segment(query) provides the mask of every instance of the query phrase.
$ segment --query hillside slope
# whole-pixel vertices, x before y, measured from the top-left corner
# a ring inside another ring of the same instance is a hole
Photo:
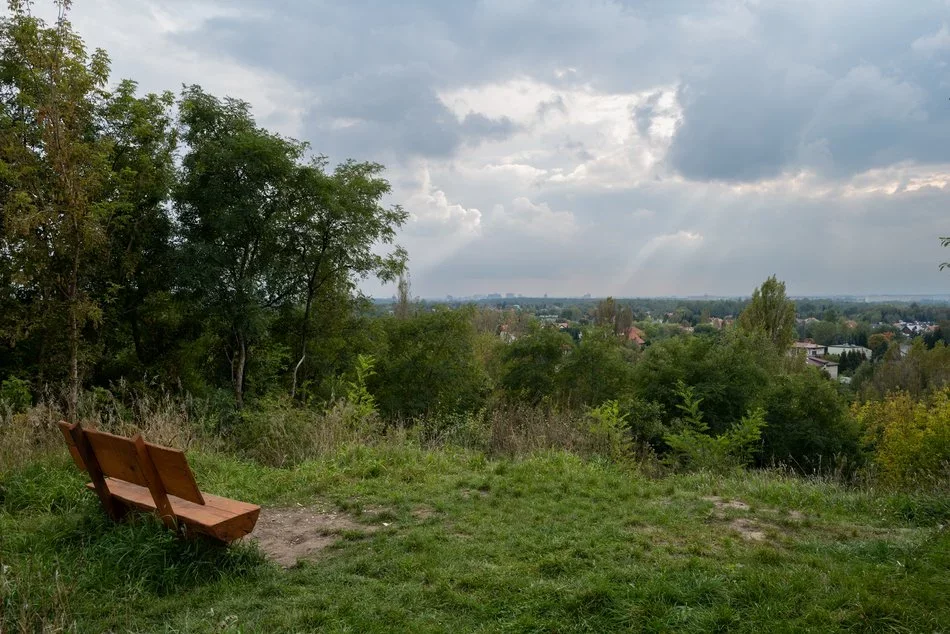
[[[0,481],[0,632],[21,630],[202,632],[309,631],[696,631],[942,631],[950,628],[950,539],[946,498],[879,494],[769,473],[747,473],[724,477],[703,474],[656,479],[558,452],[515,461],[487,459],[478,453],[391,448],[354,448],[326,461],[306,463],[292,470],[269,469],[218,455],[198,454],[191,459],[203,490],[264,504],[261,527],[269,535],[267,548],[299,542],[307,531],[316,531],[311,557],[288,569],[264,558],[256,544],[221,550],[203,542],[178,541],[147,518],[120,525],[109,524],[82,485],[82,478],[60,453]],[[323,527],[294,527],[293,514],[336,519]]]

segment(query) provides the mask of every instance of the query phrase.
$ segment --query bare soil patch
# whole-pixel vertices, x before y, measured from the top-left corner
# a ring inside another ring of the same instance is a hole
[[[267,557],[285,568],[293,566],[301,559],[312,559],[340,539],[342,532],[355,532],[369,534],[376,531],[378,527],[356,523],[353,519],[345,514],[304,507],[294,508],[262,508],[256,528],[248,538],[256,542]]]
[[[436,510],[428,506],[423,505],[417,507],[413,509],[411,514],[415,519],[424,521],[433,517],[437,514]]]
[[[712,502],[717,510],[735,509],[736,510],[749,510],[750,506],[742,501],[736,500],[725,500],[718,496],[707,496],[702,498],[703,500]]]
[[[729,527],[733,530],[739,533],[742,538],[749,541],[764,541],[766,537],[763,527],[754,521],[740,518],[734,520],[729,523]]]

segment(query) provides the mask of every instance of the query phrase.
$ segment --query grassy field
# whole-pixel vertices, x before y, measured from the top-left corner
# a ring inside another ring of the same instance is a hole
[[[946,498],[868,492],[771,473],[675,476],[658,479],[558,452],[517,460],[490,460],[477,453],[387,447],[354,449],[288,470],[270,469],[209,453],[191,456],[202,489],[275,507],[306,506],[348,514],[373,531],[342,531],[340,539],[316,558],[286,570],[266,560],[254,545],[219,548],[205,542],[177,540],[148,517],[116,525],[107,522],[64,452],[4,476],[0,486],[0,631],[267,632],[302,631],[358,632],[719,631],[863,631],[940,632],[950,630],[950,502]]]

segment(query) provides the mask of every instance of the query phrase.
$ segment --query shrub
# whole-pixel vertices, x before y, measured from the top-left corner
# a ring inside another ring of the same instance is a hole
[[[704,419],[713,433],[722,433],[758,403],[778,369],[781,360],[768,341],[757,335],[747,335],[737,332],[730,332],[720,341],[711,337],[682,336],[660,342],[649,347],[638,364],[634,368],[634,381],[637,396],[659,402],[664,407],[667,423],[676,418],[682,398],[677,387],[679,381],[689,385],[703,402]]]
[[[763,461],[787,462],[797,470],[808,473],[839,467],[850,468],[860,463],[860,433],[835,385],[816,369],[810,368],[803,372],[776,377],[765,398],[766,420],[768,424],[763,433]]]
[[[557,383],[557,376],[565,358],[565,351],[574,348],[569,335],[550,328],[538,328],[507,345],[503,355],[504,362],[501,379],[501,386],[513,395],[535,404],[554,394]]]
[[[573,347],[565,359],[558,375],[558,381],[563,401],[574,406],[598,406],[609,400],[615,400],[621,398],[630,391],[633,369],[633,351],[623,346],[621,341],[611,330],[599,329],[591,329],[585,333],[579,345]]]
[[[596,444],[600,448],[600,452],[615,462],[622,462],[630,456],[633,448],[633,440],[628,419],[628,413],[623,411],[617,401],[611,400],[589,410],[587,414],[590,424],[590,431]]]
[[[682,414],[679,425],[682,430],[666,435],[666,441],[671,450],[667,461],[672,465],[687,469],[706,469],[714,471],[722,471],[747,465],[751,460],[757,446],[760,442],[762,430],[766,425],[763,411],[759,409],[751,411],[734,424],[725,432],[717,436],[708,435],[709,427],[704,420],[700,407],[703,399],[695,396],[692,388],[680,382],[677,388],[683,402],[676,405]]]
[[[440,310],[421,314],[405,319],[391,319],[386,322],[386,346],[377,355],[376,373],[369,381],[369,386],[376,397],[380,411],[386,418],[410,420],[431,412],[474,412],[482,407],[488,386],[488,378],[479,366],[474,353],[475,334],[470,310]]]
[[[923,401],[917,401],[906,393],[891,394],[882,401],[870,402],[853,407],[854,415],[864,432],[865,439],[875,451],[874,460],[884,482],[894,486],[945,485],[950,475],[950,388],[945,388]]]
[[[32,399],[28,381],[12,376],[0,383],[0,405],[6,408],[11,413],[15,414],[24,412],[32,403]]]
[[[375,374],[375,360],[372,355],[357,354],[354,370],[354,380],[347,382],[347,401],[351,407],[354,415],[359,419],[367,419],[376,416],[376,400],[366,387],[367,380]]]

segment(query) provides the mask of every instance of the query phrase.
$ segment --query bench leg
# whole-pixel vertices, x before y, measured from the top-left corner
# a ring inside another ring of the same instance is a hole
[[[121,520],[125,513],[124,506],[114,499],[108,489],[105,478],[94,452],[82,428],[77,422],[63,428],[70,435],[91,479],[97,495],[107,515],[115,521]]]

